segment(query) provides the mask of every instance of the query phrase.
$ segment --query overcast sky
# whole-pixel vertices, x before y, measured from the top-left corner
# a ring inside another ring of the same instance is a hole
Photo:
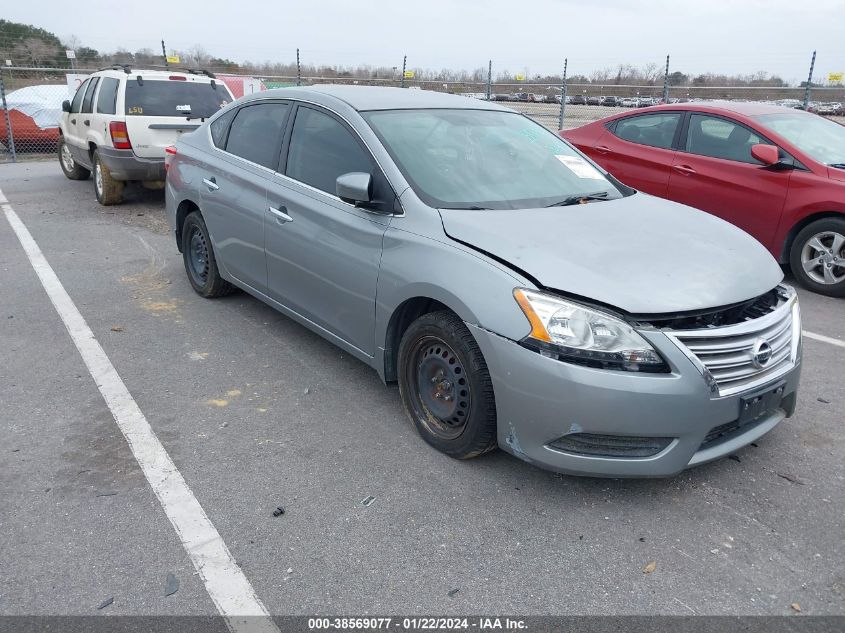
[[[62,38],[74,35],[85,45],[108,52],[120,47],[133,51],[146,46],[158,50],[163,37],[169,48],[185,50],[198,43],[213,55],[239,61],[294,61],[296,48],[300,47],[303,61],[319,64],[401,66],[403,53],[408,55],[409,68],[475,69],[492,59],[495,69],[556,74],[567,56],[571,75],[625,63],[640,66],[651,62],[663,65],[666,53],[672,54],[671,69],[691,74],[711,72],[734,74],[766,70],[794,82],[806,79],[812,50],[819,50],[815,78],[845,69],[845,0],[638,0],[426,0],[419,2],[388,0],[310,0],[263,2],[251,0],[209,0],[190,2],[147,0],[137,3],[116,3],[112,0],[4,2],[3,18],[46,28]]]

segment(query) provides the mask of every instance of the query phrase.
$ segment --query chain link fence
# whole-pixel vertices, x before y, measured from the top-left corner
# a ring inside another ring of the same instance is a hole
[[[522,81],[514,83],[486,82],[450,82],[397,77],[383,78],[249,75],[219,72],[218,77],[227,85],[235,97],[258,90],[322,83],[389,86],[447,92],[475,99],[495,101],[523,113],[551,130],[574,128],[619,112],[648,107],[666,101],[670,103],[694,101],[726,100],[767,102],[789,107],[803,107],[806,98],[809,110],[845,124],[845,87],[813,87],[808,99],[805,87],[736,86],[725,87],[695,86],[589,84],[573,83],[568,84]],[[3,67],[0,71],[0,162],[33,160],[56,154],[63,100],[72,99],[75,89],[93,69],[75,70],[47,68]]]

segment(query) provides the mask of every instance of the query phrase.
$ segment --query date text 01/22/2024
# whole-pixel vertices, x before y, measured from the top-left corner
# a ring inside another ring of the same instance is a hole
[[[494,617],[463,618],[459,617],[424,617],[402,618],[376,617],[339,617],[335,618],[308,618],[308,630],[372,630],[398,628],[405,631],[426,630],[467,630],[472,629],[480,631],[507,630],[524,630],[528,627],[523,620],[517,619]]]

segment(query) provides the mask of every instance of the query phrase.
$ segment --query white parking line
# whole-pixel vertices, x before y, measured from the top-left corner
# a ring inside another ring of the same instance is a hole
[[[845,348],[845,341],[827,336],[810,332],[802,329],[802,333],[804,337],[808,338],[840,347]]]
[[[6,217],[57,312],[62,320],[139,465],[205,585],[207,592],[233,632],[280,633],[267,611],[214,526],[162,445],[109,359],[26,227],[9,204],[0,203]],[[0,199],[5,200],[0,190]]]

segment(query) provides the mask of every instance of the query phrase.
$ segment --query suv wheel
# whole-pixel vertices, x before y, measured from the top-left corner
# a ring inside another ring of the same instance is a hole
[[[400,395],[406,411],[417,430],[426,442],[446,454],[459,459],[472,458],[493,450],[497,446],[495,401],[491,379],[483,356],[474,338],[463,322],[453,312],[441,311],[423,315],[411,324],[402,337],[398,353]]]
[[[103,164],[98,151],[95,150],[92,158],[95,190],[97,201],[106,206],[118,204],[122,202],[125,183],[114,179],[111,174],[107,166]]]
[[[197,293],[206,298],[213,298],[223,296],[232,292],[236,288],[220,276],[208,231],[203,219],[199,212],[194,211],[185,218],[181,231],[183,259],[188,278],[193,288]]]
[[[60,137],[58,148],[58,155],[61,168],[64,174],[68,179],[75,180],[84,180],[88,178],[90,174],[89,170],[76,163],[63,137]]]
[[[806,288],[820,294],[835,297],[845,297],[845,218],[824,218],[811,223],[799,232],[792,245],[790,253],[790,267],[797,281]]]

